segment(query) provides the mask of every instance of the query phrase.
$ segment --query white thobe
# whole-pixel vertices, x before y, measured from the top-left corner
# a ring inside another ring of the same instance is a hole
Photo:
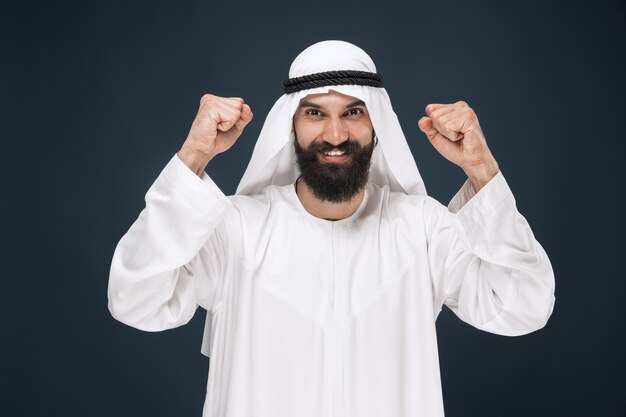
[[[186,324],[200,305],[211,312],[210,363],[204,417],[418,417],[444,416],[435,325],[436,318],[444,303],[464,321],[479,329],[503,335],[521,335],[545,326],[554,306],[554,278],[550,262],[524,217],[517,211],[515,201],[501,171],[476,194],[468,180],[447,207],[428,196],[410,196],[368,183],[363,201],[353,215],[335,222],[314,217],[303,208],[292,185],[267,187],[259,196],[225,196],[206,174],[198,178],[175,154],[147,193],[145,209],[118,244],[112,262],[109,283],[109,309],[116,319],[145,331],[158,331]]]

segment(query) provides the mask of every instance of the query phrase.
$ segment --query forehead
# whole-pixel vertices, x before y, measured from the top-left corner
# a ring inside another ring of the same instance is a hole
[[[303,97],[300,101],[300,106],[312,104],[324,107],[329,106],[348,106],[361,105],[365,106],[361,99],[349,95],[343,94],[333,90],[329,90],[327,93],[311,94]]]

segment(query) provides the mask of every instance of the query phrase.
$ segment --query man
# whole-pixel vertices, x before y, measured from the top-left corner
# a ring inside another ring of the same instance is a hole
[[[516,210],[515,201],[487,145],[475,114],[466,103],[430,104],[418,125],[439,152],[464,170],[469,179],[447,207],[428,197],[375,65],[363,50],[344,42],[326,41],[305,49],[292,64],[284,94],[270,111],[236,195],[227,198],[203,171],[212,158],[230,148],[253,117],[250,107],[241,99],[204,95],[188,137],[146,194],[146,207],[115,249],[109,284],[109,308],[115,318],[139,329],[157,331],[188,323],[199,304],[208,310],[203,351],[211,356],[204,416],[306,417],[311,416],[444,416],[434,320],[445,303],[463,320],[480,329],[503,335],[521,335],[545,326],[554,304],[554,279],[550,262],[526,221]]]

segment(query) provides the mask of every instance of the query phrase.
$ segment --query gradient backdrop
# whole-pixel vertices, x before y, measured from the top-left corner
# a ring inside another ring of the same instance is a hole
[[[292,2],[283,4],[160,0],[148,2],[99,1],[3,2],[0,11],[0,136],[4,150],[2,208],[2,357],[0,414],[4,416],[201,416],[209,362],[199,351],[205,314],[201,309],[187,326],[161,333],[145,333],[118,323],[108,314],[106,289],[111,258],[116,244],[143,208],[145,192],[185,139],[202,93],[244,97],[257,116],[235,146],[212,162],[207,171],[227,194],[233,193],[244,170],[267,112],[279,95],[291,61],[302,49],[319,40],[340,39],[359,44],[376,61],[430,194],[445,205],[463,183],[463,172],[438,154],[416,126],[426,103],[465,100],[475,109],[492,150],[517,199],[518,206],[550,256],[557,278],[556,307],[547,327],[528,336],[510,338],[483,333],[461,322],[446,308],[437,321],[446,416],[626,416],[625,383],[624,240],[626,7],[624,1],[406,2]]]

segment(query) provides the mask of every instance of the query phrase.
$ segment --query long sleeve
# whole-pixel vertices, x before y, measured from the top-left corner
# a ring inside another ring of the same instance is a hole
[[[133,224],[117,245],[113,256],[108,285],[108,306],[113,317],[126,324],[147,331],[159,331],[183,325],[192,318],[198,305],[210,309],[219,296],[228,257],[228,242],[223,221],[231,204],[228,199],[205,173],[201,178],[192,172],[175,154],[145,195],[146,206]]]
[[[468,180],[451,201],[448,208],[430,198],[426,199],[425,215],[428,238],[428,254],[434,290],[434,302],[438,308],[445,304],[462,320],[482,330],[498,334],[513,336],[525,334],[541,328],[545,325],[553,310],[555,285],[553,271],[547,255],[535,238],[527,221],[517,210],[515,200],[501,172],[500,172],[476,194]]]

